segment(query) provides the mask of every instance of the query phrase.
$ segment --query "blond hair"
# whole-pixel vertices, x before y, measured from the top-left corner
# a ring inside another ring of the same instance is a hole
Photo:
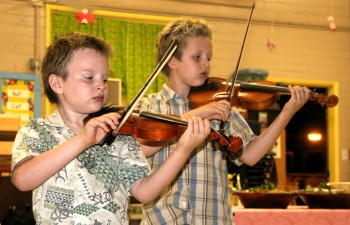
[[[186,46],[186,37],[208,37],[212,40],[212,32],[211,28],[207,22],[203,18],[182,17],[171,22],[159,33],[157,45],[158,49],[158,61],[160,61],[163,57],[170,46],[174,40],[178,44],[178,48],[173,55],[178,59],[181,59],[183,50]],[[163,67],[163,72],[167,77],[169,74],[169,69],[167,65]]]

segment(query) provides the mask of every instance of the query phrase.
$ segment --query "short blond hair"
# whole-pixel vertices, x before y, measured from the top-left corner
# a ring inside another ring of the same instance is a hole
[[[208,37],[212,40],[212,32],[211,28],[205,19],[199,18],[186,17],[182,17],[171,22],[159,33],[157,45],[158,49],[158,61],[160,61],[163,57],[170,46],[174,40],[178,44],[178,48],[175,52],[174,55],[177,59],[181,59],[183,50],[186,46],[186,37]],[[163,73],[167,76],[169,75],[169,69],[166,64],[163,69]]]

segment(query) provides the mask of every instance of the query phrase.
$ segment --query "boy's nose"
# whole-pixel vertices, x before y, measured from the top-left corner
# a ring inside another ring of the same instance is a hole
[[[105,89],[107,87],[107,83],[103,81],[102,82],[98,82],[97,84],[97,88],[100,89]]]
[[[204,68],[208,68],[210,65],[210,64],[209,60],[203,60],[202,65]]]

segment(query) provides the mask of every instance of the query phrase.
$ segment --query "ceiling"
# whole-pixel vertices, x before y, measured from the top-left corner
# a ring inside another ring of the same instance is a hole
[[[18,0],[28,2],[35,4],[41,4],[45,3],[50,4],[56,4],[65,6],[69,6],[75,8],[83,8],[87,7],[91,9],[117,9],[120,4],[126,4],[127,0],[72,0]],[[251,7],[254,1],[255,0],[160,0],[158,1],[171,2],[179,2],[196,3],[214,5],[222,5],[236,7]]]

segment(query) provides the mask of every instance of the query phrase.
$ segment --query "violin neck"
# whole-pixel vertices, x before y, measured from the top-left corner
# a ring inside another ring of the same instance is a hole
[[[163,114],[159,113],[145,111],[141,111],[143,112],[140,112],[140,116],[151,119],[154,119],[166,122],[168,122],[185,126],[189,125],[188,124],[187,122],[173,116]]]
[[[253,83],[247,83],[244,82],[240,83],[240,90],[245,91],[251,91],[264,92],[268,92],[272,93],[276,92],[285,93],[290,93],[289,89],[287,87],[279,86],[274,86],[261,84]]]

